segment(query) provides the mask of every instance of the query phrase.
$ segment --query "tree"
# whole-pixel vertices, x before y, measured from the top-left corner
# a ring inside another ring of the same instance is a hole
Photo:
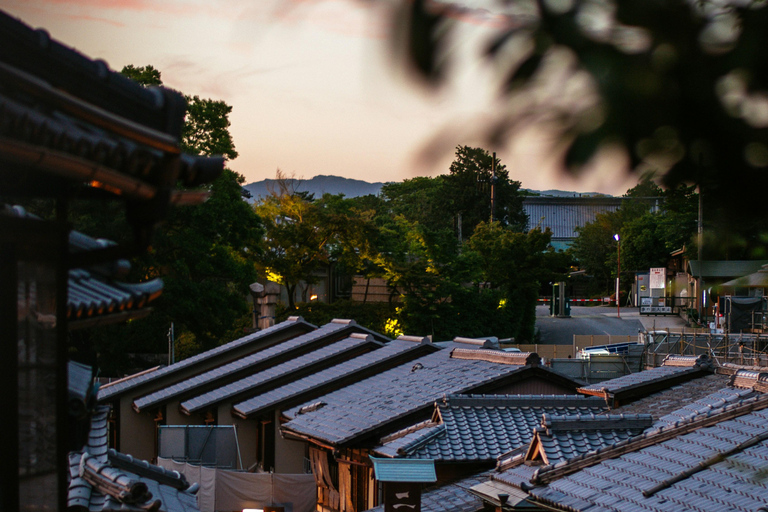
[[[242,197],[243,176],[226,168],[222,175],[209,186],[209,200],[200,205],[175,207],[170,210],[166,219],[157,229],[149,252],[133,260],[131,279],[139,281],[162,276],[164,283],[163,295],[153,304],[154,312],[148,318],[122,325],[90,330],[80,344],[92,343],[100,355],[99,365],[106,374],[116,374],[131,368],[125,357],[118,357],[127,351],[157,353],[167,350],[167,333],[173,321],[177,338],[184,339],[186,356],[214,347],[239,335],[250,319],[247,299],[248,287],[257,277],[252,258],[260,252],[264,230],[260,220]],[[231,108],[222,102],[187,96],[189,107],[183,128],[181,145],[185,152],[202,155],[221,155],[231,159],[237,156],[228,127]],[[87,232],[110,239],[120,241],[126,232],[120,225],[121,219],[102,209],[102,204],[83,203],[72,207],[75,226],[90,226]],[[130,65],[122,70],[123,74],[146,86],[162,86],[160,71],[151,66],[137,67]]]
[[[550,269],[545,262],[546,256],[554,254],[550,247],[551,231],[543,232],[538,228],[525,233],[516,232],[512,228],[503,226],[500,222],[482,222],[477,226],[473,235],[467,244],[478,256],[484,279],[490,288],[502,291],[506,307],[516,320],[511,336],[521,340],[533,341],[535,322],[535,309],[542,280],[550,277]]]
[[[499,221],[504,226],[509,226],[518,231],[524,231],[528,220],[522,206],[523,195],[519,193],[520,182],[510,180],[506,168],[500,160],[483,149],[464,146],[457,146],[455,154],[455,160],[451,163],[449,175],[445,178],[444,201],[448,203],[449,210],[457,216],[461,214],[463,236],[470,238],[475,228],[480,222]]]
[[[150,65],[139,67],[130,64],[122,68],[121,74],[147,87],[150,86],[162,86],[161,72],[157,69]]]
[[[254,210],[264,221],[266,228],[265,250],[257,258],[257,263],[262,274],[285,286],[288,292],[289,309],[294,309],[296,290],[300,289],[303,303],[307,301],[306,293],[309,285],[319,282],[319,271],[332,264],[341,265],[354,272],[365,267],[367,261],[374,257],[373,243],[376,238],[376,230],[372,222],[373,212],[359,208],[359,203],[346,199],[341,195],[326,194],[319,200],[291,189],[290,182],[278,171],[276,190],[254,206]]]
[[[563,164],[574,173],[607,147],[623,147],[633,170],[640,174],[648,170],[660,172],[665,188],[696,184],[703,198],[705,227],[720,236],[720,247],[726,246],[731,258],[766,255],[764,195],[768,162],[768,116],[764,107],[768,76],[768,11],[762,2],[669,1],[657,2],[607,2],[530,0],[525,2],[498,2],[495,20],[503,20],[490,42],[485,55],[503,74],[503,96],[514,103],[515,109],[500,109],[501,114],[485,130],[491,142],[504,140],[532,124],[544,125],[558,143],[567,145]],[[403,18],[397,27],[409,27],[397,34],[405,42],[408,65],[431,83],[438,84],[445,80],[454,19],[489,19],[488,9],[470,8],[457,2],[402,1]]]
[[[611,289],[617,267],[618,247],[613,235],[619,234],[621,238],[622,282],[627,285],[633,272],[646,271],[650,268],[666,266],[671,252],[684,248],[694,255],[696,250],[694,236],[697,226],[697,195],[692,187],[679,186],[671,190],[663,191],[652,181],[650,176],[645,176],[638,185],[628,190],[624,197],[637,200],[626,200],[618,210],[598,215],[594,221],[578,228],[578,235],[573,245],[573,253],[582,268],[594,277],[598,284],[598,291],[603,292]]]

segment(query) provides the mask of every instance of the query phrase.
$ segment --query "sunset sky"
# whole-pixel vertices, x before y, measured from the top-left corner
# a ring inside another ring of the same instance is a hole
[[[231,131],[239,157],[228,164],[250,182],[275,177],[276,169],[305,180],[320,173],[370,181],[398,181],[416,176],[447,173],[455,145],[482,146],[478,133],[487,117],[498,109],[492,70],[482,63],[479,43],[493,24],[492,13],[482,22],[465,23],[456,47],[461,58],[448,86],[439,92],[427,90],[398,72],[391,55],[392,2],[384,1],[328,0],[4,0],[2,9],[29,25],[47,30],[53,38],[93,58],[103,59],[117,72],[125,65],[152,65],[161,71],[164,84],[185,93],[224,101],[232,106]],[[621,194],[635,183],[626,177],[620,159],[607,159],[578,182],[562,175],[550,151],[542,151],[542,135],[534,133],[496,150],[512,177],[528,189],[554,189]],[[418,157],[440,135],[444,152],[427,160]]]

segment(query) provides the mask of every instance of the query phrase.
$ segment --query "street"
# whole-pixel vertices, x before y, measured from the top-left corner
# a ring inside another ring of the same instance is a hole
[[[538,305],[536,309],[537,320],[536,328],[540,335],[539,343],[548,344],[570,344],[573,340],[573,335],[637,335],[639,331],[659,329],[670,327],[680,327],[684,325],[684,321],[677,316],[640,316],[638,308],[622,307],[617,314],[617,307],[597,306],[571,306],[571,317],[567,318],[550,317],[548,305]]]

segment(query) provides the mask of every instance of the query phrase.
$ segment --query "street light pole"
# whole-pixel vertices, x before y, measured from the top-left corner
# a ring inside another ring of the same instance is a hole
[[[615,234],[614,238],[617,242],[617,268],[616,289],[615,294],[616,298],[617,312],[617,318],[620,318],[620,238],[619,234]]]

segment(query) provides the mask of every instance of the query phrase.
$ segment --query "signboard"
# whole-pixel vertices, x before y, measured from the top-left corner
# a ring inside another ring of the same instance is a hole
[[[412,482],[385,482],[384,491],[385,512],[421,512],[421,484]]]
[[[649,284],[651,289],[664,289],[666,280],[666,268],[651,268],[650,271]]]
[[[668,306],[643,306],[639,309],[641,314],[672,314],[672,308]]]
[[[655,315],[660,314],[666,315],[667,314],[673,314],[673,309],[671,305],[667,305],[667,297],[641,297],[640,302],[640,314],[651,314]]]

